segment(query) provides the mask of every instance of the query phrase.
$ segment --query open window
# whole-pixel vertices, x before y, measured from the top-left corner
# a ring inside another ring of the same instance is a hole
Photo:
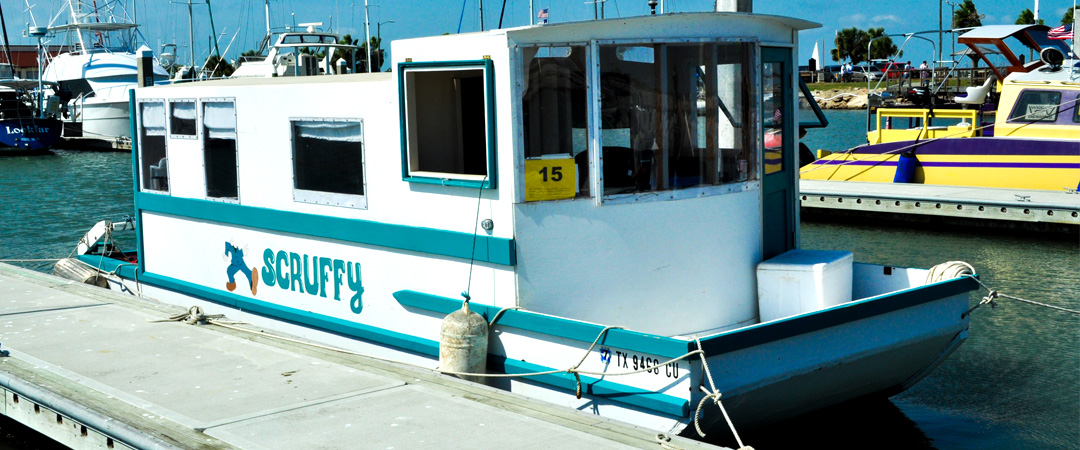
[[[206,196],[212,199],[239,200],[238,177],[236,120],[235,104],[232,99],[209,99],[202,102],[203,115],[204,157],[204,169],[206,184]]]
[[[301,118],[291,120],[294,176],[294,201],[355,208],[366,208],[364,137],[363,121],[358,119],[335,119]]]
[[[140,184],[143,191],[150,191],[169,192],[169,177],[166,141],[166,117],[165,102],[161,100],[140,100],[138,104],[138,123]]]
[[[403,63],[399,65],[399,90],[400,116],[404,129],[402,136],[403,177],[406,181],[460,186],[494,188],[496,184],[495,163],[494,84],[492,62],[488,60],[476,61],[425,63]]]
[[[174,99],[169,101],[169,133],[171,138],[192,139],[196,138],[197,126],[196,107],[196,103],[194,99]]]
[[[699,189],[757,179],[756,158],[750,100],[754,97],[751,93],[749,58],[753,48],[747,43],[704,43],[638,44],[616,43],[601,45],[599,49],[603,195],[608,196],[693,188]]]

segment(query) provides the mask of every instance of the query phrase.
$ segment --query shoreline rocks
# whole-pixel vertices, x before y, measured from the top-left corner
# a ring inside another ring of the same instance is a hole
[[[866,88],[850,88],[846,89],[839,89],[817,90],[811,92],[820,108],[825,109],[840,109],[853,110],[864,109],[867,107],[868,97]]]

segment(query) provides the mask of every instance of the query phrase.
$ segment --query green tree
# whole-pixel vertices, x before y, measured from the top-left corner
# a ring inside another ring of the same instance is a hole
[[[1034,17],[1034,13],[1029,9],[1024,9],[1020,14],[1016,20],[1015,24],[1020,25],[1025,25],[1036,24]],[[1039,19],[1037,24],[1044,24],[1044,19]]]
[[[1061,21],[1061,25],[1068,25],[1074,23],[1074,10],[1080,9],[1080,6],[1076,6],[1078,7],[1068,9],[1064,15]]]
[[[861,30],[853,27],[841,30],[837,33],[834,49],[830,51],[833,60],[838,62],[848,59],[854,64],[858,64],[869,59],[887,59],[897,54],[898,49],[889,37],[882,37],[885,33],[884,28],[871,28],[867,30]],[[867,52],[867,45],[872,45],[869,56]],[[875,38],[881,38],[876,40],[871,44],[870,41]]]
[[[954,12],[952,25],[954,29],[959,28],[968,28],[982,26],[981,21],[982,15],[978,14],[975,6],[972,0],[964,0],[959,6],[959,8]]]
[[[203,66],[210,72],[210,78],[221,78],[231,76],[235,69],[228,61],[216,55],[211,55]]]

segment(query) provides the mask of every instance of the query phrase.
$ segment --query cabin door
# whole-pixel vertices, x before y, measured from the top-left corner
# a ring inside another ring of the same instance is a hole
[[[795,247],[797,185],[795,181],[798,165],[795,150],[795,129],[796,119],[792,103],[793,94],[791,58],[792,52],[790,48],[779,48],[763,47],[761,52],[762,96],[762,141],[763,169],[762,184],[763,206],[763,258],[769,259]]]

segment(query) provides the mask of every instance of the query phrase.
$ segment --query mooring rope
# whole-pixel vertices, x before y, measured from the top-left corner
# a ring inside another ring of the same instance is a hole
[[[926,282],[928,284],[959,277],[969,277],[989,293],[977,304],[966,311],[961,317],[966,317],[973,311],[987,304],[995,308],[995,300],[999,298],[1006,298],[1030,304],[1073,314],[1080,315],[1080,311],[1049,304],[1002,293],[992,288],[974,276],[976,270],[969,264],[962,261],[951,261],[933,266],[928,272]]]

